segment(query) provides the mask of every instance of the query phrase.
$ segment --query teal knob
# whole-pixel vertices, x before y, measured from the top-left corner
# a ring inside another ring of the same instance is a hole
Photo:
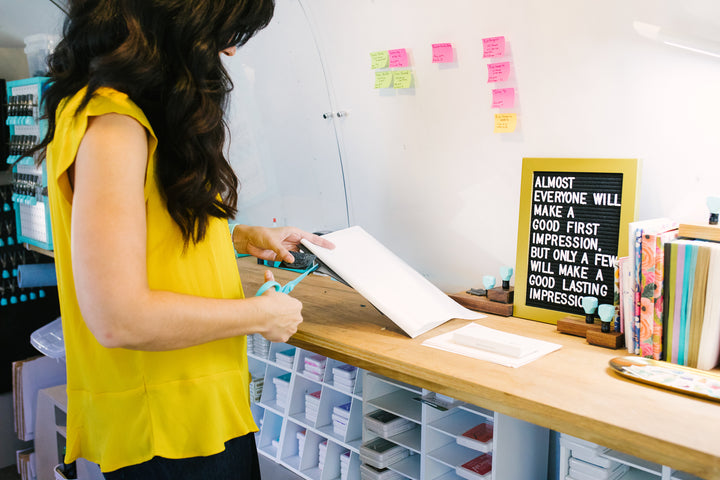
[[[598,306],[598,314],[602,322],[601,329],[602,332],[606,333],[610,332],[610,324],[614,318],[616,313],[615,306],[610,304],[603,304]]]
[[[510,287],[509,282],[512,276],[514,271],[512,267],[504,266],[500,266],[500,275],[502,282],[502,288],[507,291]]]
[[[595,297],[582,297],[581,303],[584,311],[586,315],[586,323],[592,324],[594,321],[595,313],[597,309],[598,305],[598,299]]]
[[[483,284],[486,290],[489,290],[495,287],[496,281],[495,277],[491,275],[487,275],[483,277]]]

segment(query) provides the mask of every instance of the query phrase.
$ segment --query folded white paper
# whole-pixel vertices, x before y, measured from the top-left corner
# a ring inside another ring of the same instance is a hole
[[[423,342],[423,345],[515,368],[529,363],[541,357],[561,348],[561,345],[495,330],[475,323],[471,323],[456,330],[434,337]],[[455,339],[460,339],[462,343],[458,343]],[[511,354],[497,353],[503,351]],[[477,346],[467,346],[472,343]]]
[[[335,249],[326,249],[303,240],[303,244],[325,264],[411,337],[416,337],[453,318],[473,320],[486,316],[468,309],[458,304],[359,226],[349,227],[323,236],[335,244]]]

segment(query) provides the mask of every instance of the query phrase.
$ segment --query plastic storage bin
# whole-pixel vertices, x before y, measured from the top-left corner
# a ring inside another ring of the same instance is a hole
[[[24,38],[25,46],[24,51],[27,57],[30,76],[35,77],[39,77],[46,76],[48,72],[47,58],[53,51],[60,39],[59,36],[49,34],[41,33],[28,36]]]
[[[58,318],[33,332],[30,338],[30,343],[39,351],[43,354],[51,358],[60,359],[65,357],[64,340],[61,319],[59,316]]]

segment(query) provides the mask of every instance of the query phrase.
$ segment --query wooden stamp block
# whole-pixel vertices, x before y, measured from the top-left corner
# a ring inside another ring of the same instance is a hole
[[[512,304],[514,300],[514,287],[510,287],[509,289],[504,289],[501,287],[496,287],[487,291],[487,296],[489,300],[496,302],[504,303],[508,304]]]
[[[513,303],[509,304],[491,301],[484,296],[472,295],[464,292],[453,294],[449,294],[449,297],[469,309],[502,316],[511,316],[513,312]]]
[[[580,317],[568,316],[557,321],[557,330],[562,333],[583,337],[586,337],[588,329],[593,328],[600,331],[600,327],[599,322],[590,324],[586,323],[585,319]]]
[[[588,329],[586,337],[589,344],[595,345],[613,349],[624,348],[624,333],[618,332],[611,332],[605,333],[594,329]]]

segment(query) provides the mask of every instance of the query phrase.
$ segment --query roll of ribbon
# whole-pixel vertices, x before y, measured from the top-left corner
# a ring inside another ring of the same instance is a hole
[[[29,288],[51,286],[56,286],[57,284],[56,272],[54,263],[45,263],[43,264],[31,264],[18,266],[17,280],[19,288]]]

